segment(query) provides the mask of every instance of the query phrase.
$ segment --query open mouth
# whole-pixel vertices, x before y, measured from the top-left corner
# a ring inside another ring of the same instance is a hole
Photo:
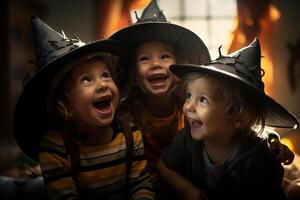
[[[98,110],[102,112],[106,112],[106,111],[110,110],[111,102],[112,98],[107,96],[107,97],[102,98],[93,103],[93,106]]]
[[[165,81],[168,77],[167,75],[163,74],[153,74],[155,75],[150,75],[152,76],[148,77],[148,81],[152,83],[160,83]]]
[[[190,120],[190,124],[193,129],[196,129],[201,127],[202,126],[202,122],[198,120]]]

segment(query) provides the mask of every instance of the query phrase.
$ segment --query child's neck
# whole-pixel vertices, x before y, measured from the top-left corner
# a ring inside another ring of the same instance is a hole
[[[221,139],[217,141],[209,141],[205,140],[203,141],[204,145],[204,148],[206,152],[213,164],[222,164],[229,156],[233,151],[237,145],[237,141],[238,140],[230,138],[232,139]]]
[[[86,129],[83,131],[82,132],[85,136],[83,142],[82,140],[82,144],[89,145],[99,145],[108,144],[111,142],[113,135],[113,130],[111,126],[108,126],[104,127],[97,127]]]
[[[176,105],[172,98],[157,96],[153,97],[148,97],[147,100],[146,105],[150,113],[155,117],[159,117],[163,118],[164,117],[168,117],[173,114],[174,111],[176,107]]]

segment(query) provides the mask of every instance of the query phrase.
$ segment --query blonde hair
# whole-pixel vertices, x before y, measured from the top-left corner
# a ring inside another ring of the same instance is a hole
[[[239,119],[242,123],[241,130],[251,133],[255,129],[259,135],[263,132],[265,125],[266,111],[264,105],[256,98],[251,91],[245,88],[240,84],[234,81],[224,77],[209,73],[191,73],[184,76],[178,88],[178,92],[181,96],[181,105],[183,105],[184,101],[185,94],[188,84],[192,83],[195,80],[201,78],[208,78],[212,79],[217,83],[217,87],[218,93],[222,99],[224,103],[225,107],[225,113],[228,119]]]

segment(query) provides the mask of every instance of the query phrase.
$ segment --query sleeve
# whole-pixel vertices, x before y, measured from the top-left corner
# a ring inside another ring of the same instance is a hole
[[[258,152],[253,156],[249,158],[246,162],[246,167],[244,172],[243,177],[245,177],[245,181],[241,182],[240,189],[242,194],[248,194],[247,198],[257,198],[258,196],[262,199],[288,199],[282,187],[283,176],[284,170],[280,163],[277,161],[275,156],[269,151],[266,142],[264,146],[262,151]]]
[[[161,159],[168,168],[173,170],[181,174],[184,174],[185,170],[185,166],[187,158],[186,157],[188,151],[187,146],[187,133],[186,129],[182,129],[173,139],[172,143],[167,147],[163,150]]]
[[[76,186],[72,177],[69,163],[67,157],[66,149],[65,149],[63,141],[59,134],[55,132],[49,132],[42,137],[39,148],[39,159],[45,184],[47,186],[48,194],[50,199],[79,199],[79,195],[77,191]]]
[[[144,147],[143,142],[142,135],[140,130],[137,130],[133,132],[134,140],[134,155],[130,176],[130,185],[131,183],[130,199],[135,200],[151,200],[155,199],[155,195],[154,188],[150,180],[150,178],[149,174],[146,170],[147,161],[144,154]]]

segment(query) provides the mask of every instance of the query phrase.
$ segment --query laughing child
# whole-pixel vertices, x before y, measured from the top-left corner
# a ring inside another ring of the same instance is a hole
[[[187,124],[174,139],[171,145],[165,149],[159,162],[158,167],[162,176],[179,195],[184,199],[287,199],[281,185],[283,178],[283,170],[274,153],[270,151],[267,141],[257,135],[263,132],[265,125],[280,128],[296,128],[299,124],[298,120],[284,108],[264,93],[264,84],[261,79],[263,75],[260,63],[261,56],[259,43],[257,39],[248,46],[227,56],[221,56],[216,60],[204,65],[194,65],[176,64],[169,67],[172,72],[182,79],[181,93],[184,98],[183,110]]]
[[[122,57],[126,55],[126,50],[119,42],[111,40],[103,40],[85,44],[77,39],[69,39],[64,35],[59,34],[48,26],[37,17],[33,17],[32,24],[36,48],[38,70],[34,76],[26,85],[17,103],[14,121],[14,130],[17,142],[24,152],[40,162],[43,175],[50,199],[155,199],[151,184],[147,183],[148,175],[145,170],[147,162],[144,157],[144,150],[141,132],[127,122],[118,120],[117,113],[120,98],[117,83],[118,55],[121,63]]]
[[[129,90],[129,96],[123,104],[123,111],[126,107],[135,119],[137,124],[141,130],[143,135],[145,146],[145,152],[148,162],[148,169],[155,183],[159,178],[156,169],[156,164],[161,155],[161,151],[171,143],[172,139],[184,126],[184,116],[181,110],[181,106],[178,100],[176,90],[179,80],[175,75],[169,71],[169,65],[177,63],[187,63],[200,64],[210,61],[210,56],[207,47],[199,37],[192,31],[181,26],[168,22],[162,11],[158,7],[156,0],[152,0],[136,23],[131,26],[122,29],[113,34],[110,38],[118,40],[127,45],[132,53],[131,58],[131,62],[124,65],[127,77],[121,85],[123,90]],[[293,153],[284,145],[279,142],[278,137],[276,137],[271,141],[274,141],[274,149],[279,150],[279,160],[288,164],[293,160]]]

